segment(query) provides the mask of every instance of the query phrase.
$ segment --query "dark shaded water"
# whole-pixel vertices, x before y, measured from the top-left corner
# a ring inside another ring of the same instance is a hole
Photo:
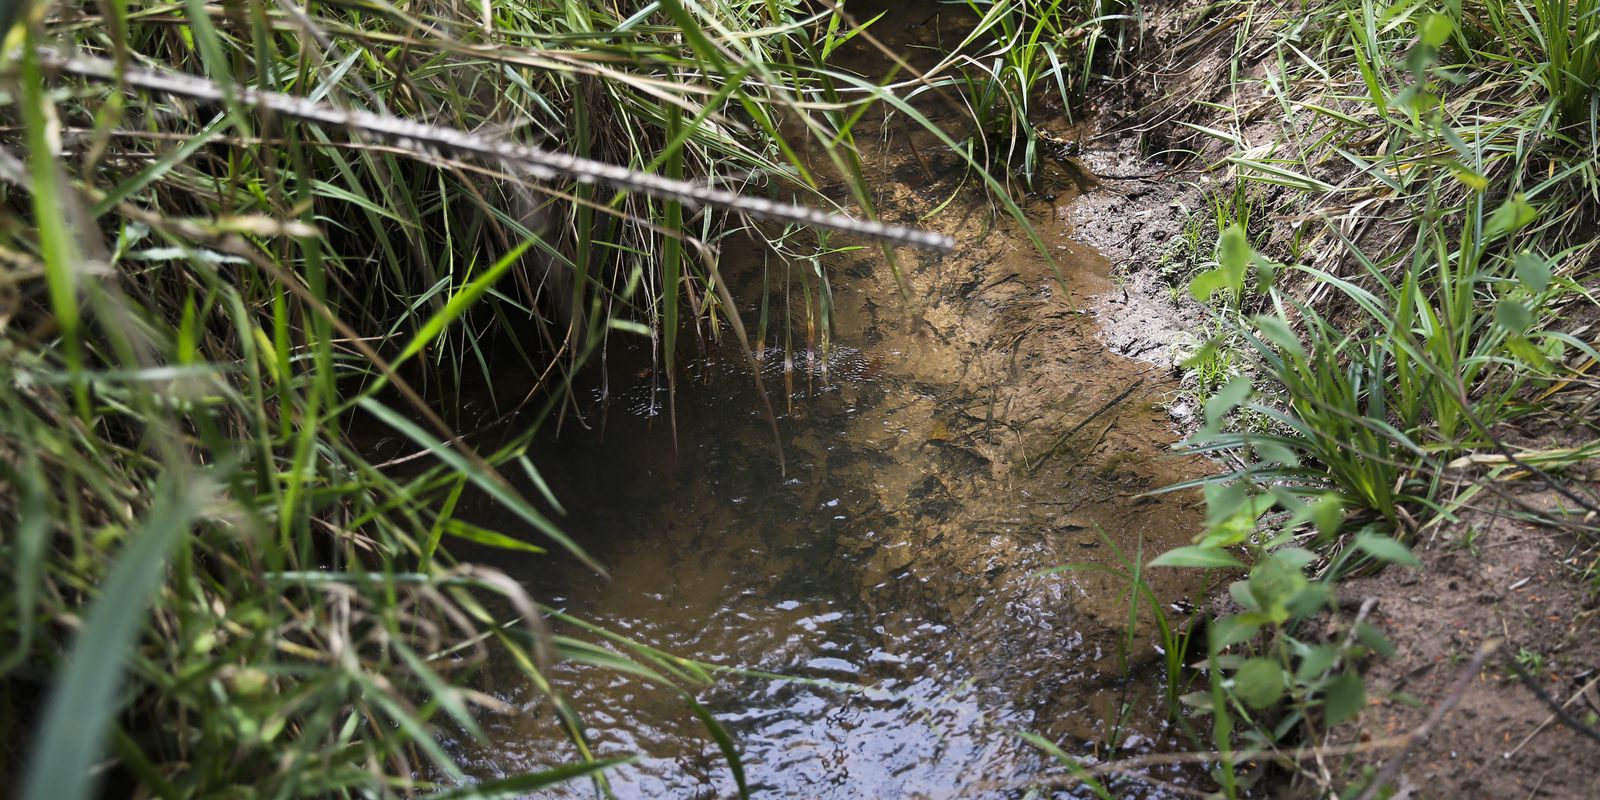
[[[672,436],[660,418],[619,417],[614,406],[604,440],[597,446],[567,438],[556,492],[570,499],[575,516],[566,524],[613,571],[609,582],[575,568],[562,574],[529,576],[539,594],[614,631],[673,653],[721,665],[780,672],[799,681],[731,676],[702,696],[741,746],[752,789],[776,789],[781,797],[968,796],[973,785],[1031,773],[1034,759],[1004,730],[1031,723],[1029,712],[975,678],[962,662],[960,640],[984,632],[956,629],[947,614],[875,604],[867,596],[909,576],[894,562],[910,559],[910,543],[872,545],[891,536],[895,520],[878,512],[877,485],[894,466],[866,444],[834,437],[864,423],[895,433],[901,426],[882,408],[889,394],[904,390],[885,378],[847,382],[795,400],[803,409],[785,417],[791,476],[780,478],[766,422],[753,409],[748,377],[731,367],[709,385],[691,382],[678,400],[680,456],[672,458]],[[724,796],[734,787],[717,749],[681,699],[630,677],[576,668],[562,678],[590,726],[599,754],[644,753],[651,757],[613,775],[613,789],[621,796]],[[471,752],[482,775],[510,773],[572,759],[573,747],[553,737],[549,711],[533,699],[528,717],[488,720],[493,742]],[[533,698],[526,687],[504,693],[512,703]]]

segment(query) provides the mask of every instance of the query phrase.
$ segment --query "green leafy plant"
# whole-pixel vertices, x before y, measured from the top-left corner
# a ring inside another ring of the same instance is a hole
[[[1220,161],[1235,172],[1234,199],[1258,183],[1280,193],[1281,213],[1303,213],[1288,245],[1295,263],[1279,264],[1257,252],[1245,225],[1214,208],[1220,232],[1214,265],[1193,277],[1188,288],[1244,343],[1250,357],[1239,375],[1207,399],[1204,425],[1187,443],[1191,451],[1224,455],[1233,468],[1205,481],[1206,531],[1193,544],[1159,556],[1151,566],[1221,569],[1241,576],[1229,592],[1240,611],[1210,622],[1207,690],[1185,699],[1214,715],[1211,743],[1223,756],[1216,776],[1230,795],[1240,788],[1231,753],[1248,743],[1271,748],[1294,736],[1308,742],[1360,709],[1366,698],[1357,662],[1392,646],[1359,615],[1348,621],[1333,602],[1342,575],[1373,566],[1419,567],[1406,542],[1413,533],[1453,514],[1441,491],[1448,467],[1507,450],[1496,430],[1533,409],[1531,388],[1554,379],[1574,357],[1592,361],[1593,346],[1560,330],[1565,304],[1594,301],[1580,279],[1596,251],[1588,202],[1594,196],[1596,84],[1585,76],[1596,60],[1574,66],[1571,55],[1595,44],[1593,4],[1582,2],[1555,8],[1492,2],[1382,4],[1365,1],[1309,5],[1305,19],[1274,29],[1266,38],[1281,58],[1260,64],[1260,87],[1283,108],[1282,132],[1268,143],[1247,148],[1243,133],[1192,124],[1191,129],[1234,146]],[[1343,627],[1332,640],[1313,639],[1303,621],[1322,614]],[[1359,209],[1382,226],[1344,225],[1328,208]],[[1239,425],[1240,414],[1266,419],[1266,425]],[[1318,217],[1330,223],[1318,233],[1307,233]]]
[[[1359,618],[1345,624],[1342,633],[1333,640],[1308,639],[1303,622],[1316,615],[1336,609],[1337,566],[1315,579],[1306,574],[1319,557],[1305,546],[1335,535],[1343,522],[1344,506],[1330,493],[1310,503],[1285,490],[1253,489],[1242,482],[1206,485],[1207,525],[1194,544],[1163,553],[1150,562],[1150,567],[1220,569],[1245,575],[1229,584],[1229,595],[1242,611],[1211,620],[1206,629],[1207,657],[1201,666],[1210,686],[1178,698],[1188,707],[1213,718],[1211,738],[1222,760],[1214,774],[1230,796],[1243,788],[1233,767],[1236,749],[1267,753],[1297,735],[1312,736],[1357,714],[1365,705],[1365,688],[1356,666],[1371,653],[1391,654],[1392,648],[1382,634]],[[1352,549],[1375,561],[1416,565],[1405,546],[1388,537],[1365,530],[1355,535]]]

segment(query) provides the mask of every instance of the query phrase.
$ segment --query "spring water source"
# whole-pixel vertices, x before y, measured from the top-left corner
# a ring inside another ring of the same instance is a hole
[[[1200,524],[1192,494],[1144,494],[1195,473],[1196,464],[1171,456],[1172,432],[1158,400],[1173,388],[1163,372],[1110,353],[1095,337],[1095,318],[1110,287],[1105,260],[1073,243],[1057,212],[1070,190],[1028,208],[1068,288],[1024,236],[980,198],[931,220],[961,242],[951,256],[900,255],[905,294],[878,249],[842,253],[825,263],[833,300],[827,365],[808,352],[798,284],[818,281],[812,265],[787,263],[754,247],[725,246],[722,265],[751,329],[765,295],[772,315],[761,369],[788,468],[781,473],[771,431],[738,344],[707,346],[680,368],[673,412],[646,355],[616,348],[583,425],[569,420],[536,457],[567,513],[558,523],[609,569],[609,579],[556,557],[485,554],[543,602],[665,652],[729,669],[692,693],[735,739],[751,792],[759,797],[1020,797],[1040,785],[1045,796],[1088,796],[1087,790],[1048,786],[1067,773],[1015,734],[1034,731],[1090,763],[1187,746],[1166,723],[1164,685],[1146,605],[1129,635],[1128,581],[1095,569],[1046,570],[1069,563],[1115,567],[1187,541]],[[623,798],[728,797],[737,793],[730,766],[680,693],[626,674],[565,663],[551,675],[583,719],[595,757],[640,756],[609,774],[609,791]],[[551,707],[512,665],[492,665],[484,684],[517,712],[482,719],[488,738],[450,743],[475,778],[488,779],[579,761],[578,749],[561,734]],[[881,181],[880,207],[893,214],[932,207],[960,183],[962,168],[932,140],[892,121],[865,166]],[[922,10],[887,17],[872,29],[904,53],[940,39],[939,20]],[[1159,570],[1147,576],[1165,604],[1195,589]],[[1169,797],[1158,784],[1119,780],[1118,796]],[[552,796],[598,796],[601,787],[583,780],[552,791]],[[1176,768],[1151,768],[1147,775],[1175,785],[1194,777]],[[486,504],[473,513],[510,531],[517,523]],[[781,309],[788,302],[792,343],[786,360]],[[1046,181],[1072,186],[1059,168]]]

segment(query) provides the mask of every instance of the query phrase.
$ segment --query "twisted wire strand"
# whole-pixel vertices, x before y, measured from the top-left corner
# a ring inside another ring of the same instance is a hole
[[[888,243],[947,252],[955,246],[952,237],[930,231],[857,218],[803,206],[749,196],[493,137],[398,117],[359,110],[346,110],[307,98],[243,86],[231,87],[233,92],[210,80],[177,72],[131,67],[119,71],[113,61],[40,49],[41,64],[86,79],[123,84],[134,88],[203,101],[234,104],[348,130],[354,135],[374,137],[425,155],[433,148],[516,164],[534,178],[546,180],[561,177],[633,191],[695,207],[710,206],[777,221],[833,230]]]

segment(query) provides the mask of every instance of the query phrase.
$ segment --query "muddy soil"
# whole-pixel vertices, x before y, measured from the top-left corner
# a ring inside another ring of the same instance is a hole
[[[1551,719],[1553,710],[1520,680],[1512,665],[1522,668],[1545,693],[1565,705],[1572,717],[1592,726],[1600,710],[1600,610],[1593,594],[1573,578],[1588,563],[1582,560],[1583,545],[1562,532],[1513,518],[1516,509],[1504,500],[1469,514],[1413,548],[1424,565],[1418,570],[1391,568],[1376,576],[1344,582],[1340,593],[1351,602],[1376,601],[1374,618],[1396,646],[1393,658],[1373,660],[1365,670],[1371,706],[1356,722],[1336,732],[1329,744],[1340,746],[1412,733],[1442,704],[1456,703],[1440,726],[1400,766],[1397,797],[1474,797],[1573,798],[1594,796],[1593,766],[1600,744]],[[1554,491],[1512,486],[1517,501],[1546,512],[1561,513],[1565,503]],[[1332,766],[1355,778],[1397,756],[1391,751],[1345,759]],[[1487,644],[1498,648],[1458,698],[1452,692],[1474,653]]]

